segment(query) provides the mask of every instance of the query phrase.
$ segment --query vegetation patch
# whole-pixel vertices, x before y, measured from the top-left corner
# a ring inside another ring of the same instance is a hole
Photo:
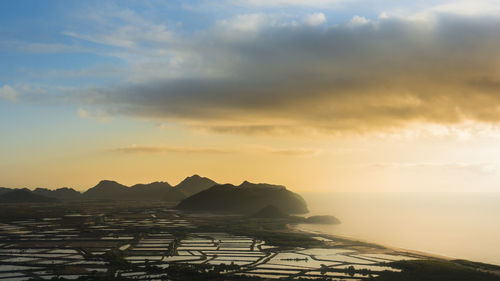
[[[384,281],[464,281],[498,281],[500,278],[496,275],[479,271],[463,265],[459,263],[441,260],[410,260],[408,261],[399,261],[388,263],[385,265],[395,268],[401,269],[403,272],[395,272],[383,271],[378,277],[372,278],[369,280]]]

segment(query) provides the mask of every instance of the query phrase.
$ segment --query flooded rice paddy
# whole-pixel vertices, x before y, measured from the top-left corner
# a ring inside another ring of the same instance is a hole
[[[58,277],[70,280],[85,276],[90,276],[110,274],[110,252],[117,253],[127,262],[131,264],[128,269],[122,269],[111,272],[116,277],[124,277],[132,279],[162,279],[162,273],[150,273],[150,268],[167,269],[173,264],[212,265],[232,265],[224,270],[224,274],[257,276],[264,278],[312,278],[331,277],[340,280],[363,280],[384,270],[397,271],[383,263],[394,261],[419,258],[418,256],[387,251],[338,247],[327,237],[315,237],[327,244],[331,242],[331,247],[306,249],[302,248],[290,249],[283,249],[253,237],[217,232],[203,232],[198,229],[187,219],[181,218],[176,214],[169,210],[170,216],[159,219],[154,216],[140,216],[136,219],[124,216],[105,217],[98,215],[77,215],[50,218],[14,221],[0,224],[0,281],[19,281],[32,279],[47,280]],[[356,270],[348,273],[349,268]],[[150,209],[147,214],[154,213]]]

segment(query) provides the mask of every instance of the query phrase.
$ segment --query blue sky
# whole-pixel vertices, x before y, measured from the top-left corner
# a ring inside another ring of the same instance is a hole
[[[241,14],[276,14],[297,20],[310,14],[318,13],[319,7],[304,5],[269,5],[205,1],[108,1],[104,4],[100,1],[1,1],[0,6],[0,31],[1,35],[0,54],[0,86],[9,86],[17,92],[37,93],[41,92],[56,95],[65,90],[86,87],[116,85],[127,81],[129,68],[137,60],[148,59],[134,53],[142,50],[129,50],[118,43],[101,40],[90,40],[69,34],[76,33],[86,35],[113,33],[123,25],[133,25],[138,23],[142,26],[160,25],[177,34],[184,36],[209,29],[218,21],[231,18]],[[0,100],[0,104],[4,109],[0,114],[3,120],[10,119],[9,128],[23,128],[32,120],[46,119],[36,126],[50,128],[51,117],[39,112],[45,110],[57,111],[60,116],[71,116],[59,119],[71,123],[76,116],[79,104],[56,101],[44,102],[43,98],[34,100],[32,96],[25,101],[29,105],[24,105],[18,101],[14,103],[8,99]],[[347,21],[352,15],[345,9],[330,8],[321,4],[322,11],[334,17],[329,21]],[[144,42],[143,51],[147,52],[149,42]],[[366,11],[368,15],[375,16],[375,11]],[[32,104],[42,104],[42,108],[38,108]],[[143,42],[138,41],[133,43],[139,45]]]
[[[344,24],[356,16],[375,21],[381,14],[387,13],[397,16],[406,16],[424,12],[448,1],[379,1],[375,3],[368,3],[364,1],[126,1],[108,1],[104,4],[100,1],[1,1],[0,6],[0,32],[2,36],[0,48],[0,59],[2,63],[0,67],[1,83],[9,85],[33,84],[46,87],[65,86],[101,85],[121,82],[127,75],[119,72],[139,60],[147,58],[136,53],[141,51],[148,52],[153,44],[163,43],[153,40],[148,43],[147,38],[131,38],[129,42],[111,42],[113,32],[120,32],[120,26],[136,26],[138,30],[123,31],[122,36],[133,35],[143,29],[163,28],[162,32],[169,33],[186,38],[201,32],[206,32],[220,21],[229,20],[242,15],[265,15],[288,21],[302,21],[311,15],[322,14],[325,18],[325,25]],[[116,74],[102,75],[82,74],[87,71],[91,72],[96,68],[105,72],[112,68]],[[100,33],[103,38],[88,39]],[[120,45],[128,43],[138,45],[135,47]]]

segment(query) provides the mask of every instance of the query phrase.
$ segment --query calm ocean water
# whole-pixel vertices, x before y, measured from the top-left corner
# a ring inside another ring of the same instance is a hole
[[[500,265],[500,193],[309,193],[301,193],[307,202],[310,210],[310,215],[327,214],[337,216],[343,223],[339,225],[301,225],[301,229],[355,238],[406,249],[415,250],[451,257],[467,259]]]

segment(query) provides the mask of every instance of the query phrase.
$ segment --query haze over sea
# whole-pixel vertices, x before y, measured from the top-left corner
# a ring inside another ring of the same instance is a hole
[[[354,238],[405,249],[414,250],[456,258],[476,261],[500,265],[500,222],[497,217],[500,212],[500,193],[322,193],[305,192],[300,193],[307,201],[311,215],[325,214],[334,215],[343,222],[338,225],[300,225],[300,229]]]

